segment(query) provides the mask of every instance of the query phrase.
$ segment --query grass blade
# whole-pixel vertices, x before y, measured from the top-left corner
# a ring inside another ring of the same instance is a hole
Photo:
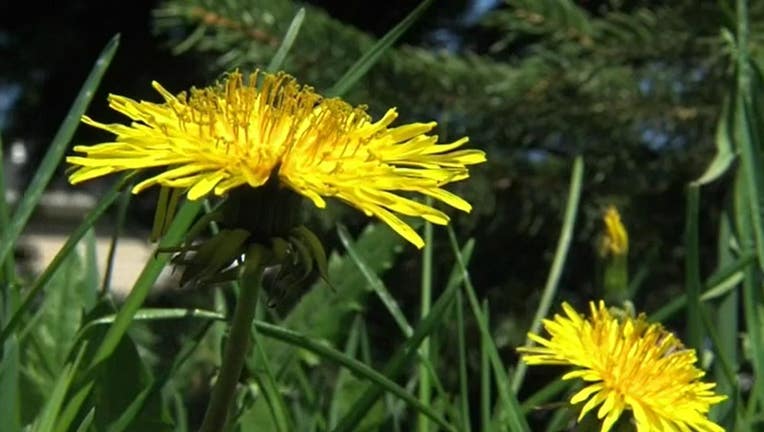
[[[83,419],[75,432],[87,432],[91,430],[91,426],[95,417],[95,407],[93,407]]]
[[[385,306],[404,335],[408,337],[413,333],[412,328],[403,313],[399,305],[376,273],[359,254],[351,236],[346,227],[342,224],[338,224],[337,229],[338,235],[350,258],[364,277],[369,285],[374,291]]]
[[[343,399],[343,388],[349,380],[351,376],[348,370],[344,369],[337,374],[335,381],[334,388],[329,407],[329,412],[327,424],[329,429],[333,428],[336,426],[340,411],[339,407]],[[344,353],[345,355],[352,358],[357,358],[357,354],[359,343],[361,324],[360,314],[353,319],[353,324],[349,327],[348,336],[345,344]]]
[[[367,281],[378,293],[384,303],[387,299],[388,309],[396,310],[400,313],[395,319],[406,335],[411,338],[416,333],[412,330],[397,304],[384,286],[382,282],[359,255],[354,244],[350,240],[349,232],[341,226],[338,229],[339,235],[348,251],[348,255],[363,274]],[[462,273],[456,264],[451,273],[444,293],[454,291],[462,281]],[[474,242],[469,240],[460,253],[463,262],[469,262],[474,248]],[[420,360],[431,376],[434,385],[439,388],[443,387],[438,382],[434,371],[427,358],[420,356]],[[376,399],[364,402],[370,407]],[[394,362],[392,359],[389,364]]]
[[[65,366],[51,392],[51,396],[47,401],[41,413],[37,418],[37,422],[33,430],[36,432],[44,432],[53,431],[67,392],[85,352],[84,345],[80,350],[74,362]]]
[[[744,317],[748,334],[751,360],[754,376],[749,398],[749,407],[764,405],[764,335],[762,331],[764,317],[762,309],[761,272],[764,268],[764,221],[762,213],[764,206],[764,180],[761,160],[758,115],[754,115],[757,93],[761,91],[760,76],[754,75],[756,66],[749,54],[749,15],[747,0],[736,0],[736,45],[734,51],[736,63],[736,86],[732,94],[734,101],[733,125],[736,148],[740,155],[741,163],[735,179],[734,204],[735,222],[741,250],[745,252],[752,250],[756,253],[758,268],[749,265],[744,271],[742,299]],[[744,421],[749,422],[753,420],[749,414]]]
[[[421,342],[441,324],[452,301],[458,284],[455,284],[445,290],[433,306],[429,315],[417,325],[411,337],[404,342],[389,361],[383,371],[384,376],[390,379],[396,379],[402,371],[404,366],[417,354]],[[365,414],[382,394],[382,387],[374,385],[367,389],[345,416],[341,419],[334,432],[345,432],[354,430]],[[452,429],[451,425],[445,424],[429,415],[430,408],[427,406],[427,412],[420,410],[448,430]],[[421,406],[420,401],[413,397],[416,406]]]
[[[509,378],[499,355],[498,350],[493,342],[487,320],[483,314],[468,272],[460,254],[458,246],[453,229],[449,225],[448,230],[452,248],[463,276],[465,292],[474,317],[478,325],[482,338],[485,338],[485,347],[494,373],[499,396],[503,404],[502,416],[507,416],[508,428],[513,431],[530,431],[529,427],[521,412],[520,407],[515,395],[509,387]]]
[[[553,380],[548,384],[541,388],[524,400],[521,406],[523,413],[527,414],[541,405],[547,403],[562,393],[567,389],[571,387],[571,382],[563,380],[561,375],[558,378]]]
[[[136,416],[144,411],[146,405],[156,402],[167,383],[174,377],[179,369],[202,342],[213,321],[224,321],[228,318],[224,314],[206,310],[173,308],[171,309],[148,309],[140,310],[135,316],[135,321],[154,321],[161,320],[195,318],[207,321],[195,331],[193,336],[181,346],[170,367],[147,385],[144,390],[137,394],[133,402],[124,410],[123,414],[110,425],[110,430],[120,430],[125,427],[136,427],[132,423]],[[69,402],[57,424],[56,432],[66,432],[76,416],[80,406],[86,399],[93,388],[95,382],[91,379],[80,387],[74,395],[69,398]],[[86,334],[97,326],[111,324],[116,320],[118,314],[111,314],[91,321],[80,329],[77,340],[82,340]]]
[[[424,226],[424,237],[425,245],[422,255],[422,261],[420,297],[420,315],[423,319],[430,311],[432,299],[432,281],[433,259],[433,228],[432,223],[426,222]],[[430,405],[432,396],[432,390],[429,371],[435,368],[431,366],[433,358],[430,354],[431,344],[430,338],[426,338],[422,343],[420,350],[420,355],[429,365],[422,362],[419,368],[419,392],[418,396],[420,401],[423,405]],[[428,432],[430,429],[428,419],[421,415],[417,419],[417,430],[421,432]],[[432,199],[428,197],[426,204],[432,206]]]
[[[114,55],[119,44],[119,35],[115,35],[107,44],[96,61],[95,64],[53,140],[36,173],[21,199],[10,223],[2,232],[0,239],[0,263],[4,262],[14,246],[40,199],[68,147],[69,143],[101,80]]]
[[[388,310],[398,326],[406,337],[411,337],[413,330],[397,302],[386,287],[382,281],[367,262],[361,255],[354,244],[348,231],[343,225],[338,224],[338,234],[352,262],[353,262]],[[419,372],[428,378],[424,378],[428,381],[432,380],[431,384],[437,388],[443,388],[438,381],[435,369],[430,360],[421,349],[418,356],[422,370]],[[469,254],[467,254],[465,260],[469,261]],[[450,278],[451,283],[455,283],[454,278]],[[454,267],[452,274],[457,270]],[[471,248],[469,252],[471,255]]]
[[[719,270],[709,277],[705,284],[703,293],[700,297],[701,301],[707,301],[726,294],[742,281],[745,269],[750,266],[756,264],[756,255],[752,252],[744,254],[724,268]],[[648,317],[652,321],[663,322],[686,306],[687,300],[687,294],[683,293]]]
[[[461,290],[457,292],[455,308],[456,312],[457,341],[458,351],[459,393],[460,430],[467,432],[471,430],[470,424],[469,399],[469,390],[467,370],[467,348],[466,344],[463,297]]]
[[[687,340],[689,346],[701,352],[703,339],[701,318],[700,283],[698,224],[699,226],[699,185],[690,185],[687,192],[686,224],[685,229],[685,289],[687,297]]]
[[[751,126],[751,118],[749,104],[742,95],[738,94],[737,98],[738,102],[736,109],[736,130],[741,151],[742,170],[749,196],[748,211],[751,216],[753,234],[755,241],[754,245],[756,251],[760,269],[764,271],[764,223],[760,210],[764,205],[762,201],[764,194],[764,181],[759,163],[761,155],[758,151],[759,143]],[[739,94],[745,90],[738,90]]]
[[[580,198],[584,167],[583,160],[580,156],[575,159],[569,187],[568,199],[562,226],[552,265],[542,294],[540,302],[533,319],[529,332],[537,333],[541,326],[541,321],[548,315],[559,281],[569,249],[576,218]],[[512,392],[518,392],[523,382],[527,366],[522,361],[518,361],[512,380]],[[526,345],[532,342],[526,338]]]
[[[226,315],[219,312],[197,309],[171,308],[145,308],[137,311],[133,317],[133,321],[150,321],[173,320],[192,318],[210,320],[227,321]],[[115,321],[117,314],[111,314],[88,322],[79,332],[80,336],[86,333],[96,326],[111,324]]]
[[[381,55],[397,41],[425,11],[431,4],[434,0],[424,0],[410,13],[392,29],[375,43],[359,60],[354,63],[332,88],[327,91],[327,96],[332,97],[336,97],[344,95],[381,57]]]
[[[491,413],[492,408],[491,397],[491,369],[490,356],[488,353],[488,345],[491,340],[481,333],[480,340],[481,388],[481,403],[480,407],[481,417],[481,430],[485,432],[493,432],[493,425]],[[485,318],[489,319],[489,309],[487,300],[484,300],[482,305]]]
[[[739,293],[737,289],[731,289],[720,300],[715,312],[715,319],[717,324],[719,340],[717,351],[720,358],[725,358],[728,364],[736,367],[739,363],[738,342],[738,334],[742,331],[739,327],[740,317]],[[710,416],[728,430],[733,428],[734,417],[729,415],[742,407],[739,403],[738,387],[735,379],[730,380],[724,367],[721,363],[714,363],[714,380],[717,384],[717,391],[722,394],[735,395],[727,402],[712,407]],[[724,268],[730,265],[734,259],[730,246],[732,237],[732,224],[729,212],[725,211],[722,215],[719,228],[717,253],[718,257],[718,268]]]
[[[764,321],[762,306],[762,296],[759,276],[756,267],[752,265],[744,268],[744,275],[742,295],[743,312],[749,339],[751,361],[754,373],[753,386],[750,393],[749,399],[752,406],[764,404],[764,380],[762,376],[764,372],[764,336],[762,332]],[[744,250],[753,250],[755,241],[753,232],[751,216],[748,208],[750,197],[745,178],[739,169],[735,184],[735,208],[736,224],[740,243]]]
[[[294,430],[286,404],[277,385],[277,380],[268,360],[267,356],[259,339],[256,329],[252,329],[252,334],[253,342],[256,353],[248,362],[249,363],[250,371],[254,371],[253,364],[258,365],[256,369],[255,375],[264,396],[270,409],[273,420],[276,426],[276,431],[283,432]]]
[[[4,287],[7,292],[0,298],[0,311],[4,311],[6,317],[18,307],[18,298],[19,294],[14,285],[15,277],[15,262],[13,254],[8,254],[5,260],[0,262],[0,287]],[[0,131],[0,227],[8,227],[10,223],[10,218],[8,204],[6,201],[6,192],[4,166],[2,135]],[[3,300],[7,301],[8,305],[3,305]],[[0,291],[0,295],[4,294]],[[6,306],[8,309],[4,310]]]
[[[298,34],[305,17],[305,9],[301,7],[291,22],[281,44],[271,60],[267,68],[268,72],[274,72],[282,68],[283,63]]]
[[[3,430],[10,432],[19,432],[22,430],[21,425],[21,404],[19,380],[21,373],[20,345],[17,337],[13,337],[5,342],[0,363],[0,419],[2,419]]]
[[[732,121],[731,115],[732,111],[730,98],[726,97],[722,105],[722,110],[717,124],[715,141],[716,145],[716,154],[704,173],[691,184],[696,185],[702,185],[711,183],[726,173],[734,160],[735,155],[733,148],[733,138],[731,129]]]
[[[103,280],[100,292],[100,296],[103,296],[109,293],[110,289],[111,280],[116,252],[117,244],[125,223],[128,205],[130,201],[132,185],[129,185],[122,193],[122,195],[118,203],[116,223],[113,228],[113,232],[107,257]]]

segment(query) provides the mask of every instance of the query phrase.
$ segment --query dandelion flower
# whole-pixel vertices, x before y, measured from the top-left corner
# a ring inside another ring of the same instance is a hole
[[[557,315],[551,320],[544,320],[544,326],[550,336],[548,340],[530,332],[529,338],[540,345],[518,348],[525,362],[530,365],[569,365],[576,369],[563,375],[564,380],[580,378],[586,385],[570,399],[571,404],[585,403],[581,409],[579,421],[590,411],[599,405],[597,416],[602,421],[601,432],[608,432],[625,410],[631,410],[638,431],[724,431],[721,427],[708,419],[707,414],[711,405],[721,402],[726,398],[712,392],[715,384],[699,381],[705,373],[694,366],[697,360],[695,350],[685,348],[677,338],[660,325],[648,323],[644,314],[636,317],[613,315],[601,300],[597,305],[590,301],[590,317],[582,317],[568,303],[562,303],[566,316]]]
[[[621,220],[620,215],[616,207],[611,205],[604,211],[603,220],[605,227],[600,247],[600,252],[602,256],[620,256],[625,255],[628,251],[628,234],[626,229]]]
[[[466,166],[486,161],[485,154],[478,150],[459,149],[469,140],[465,137],[448,144],[437,144],[438,136],[428,135],[437,123],[415,123],[391,127],[398,114],[394,108],[374,122],[362,107],[354,107],[339,99],[326,99],[284,73],[272,74],[254,72],[246,81],[239,72],[234,72],[215,85],[175,96],[156,82],[151,83],[164,99],[163,103],[136,101],[120,95],[109,95],[110,107],[132,119],[131,125],[100,123],[84,115],[82,122],[115,134],[113,141],[90,146],[77,146],[73,149],[82,155],[68,157],[67,161],[76,167],[69,179],[74,184],[119,171],[161,168],[158,172],[134,186],[132,193],[138,193],[154,185],[184,190],[191,201],[211,195],[221,196],[238,187],[259,188],[271,179],[307,198],[320,208],[326,207],[325,197],[335,197],[384,222],[404,238],[420,248],[424,245],[422,238],[397,215],[419,217],[436,224],[446,225],[450,218],[443,212],[405,196],[414,193],[426,195],[465,212],[471,211],[470,203],[442,188],[446,184],[465,179],[470,175]]]

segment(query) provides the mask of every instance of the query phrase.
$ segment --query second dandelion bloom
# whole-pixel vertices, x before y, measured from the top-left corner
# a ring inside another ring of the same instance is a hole
[[[163,103],[136,101],[119,95],[109,95],[110,106],[134,121],[129,125],[100,123],[88,117],[83,122],[115,134],[113,141],[90,146],[77,146],[73,149],[83,155],[67,157],[67,161],[77,167],[70,177],[72,184],[120,171],[159,168],[163,170],[137,184],[132,191],[138,193],[154,185],[187,190],[188,199],[195,200],[212,194],[221,196],[233,189],[242,187],[259,188],[275,177],[280,185],[308,198],[319,208],[326,207],[325,198],[335,197],[384,222],[410,242],[421,248],[424,240],[397,215],[418,217],[437,224],[447,224],[450,218],[441,211],[412,199],[411,194],[426,195],[465,212],[472,210],[469,202],[442,188],[447,184],[469,177],[468,166],[486,161],[485,154],[480,150],[460,149],[468,140],[463,138],[447,144],[438,144],[438,137],[428,134],[435,126],[434,122],[391,126],[398,114],[392,108],[379,120],[373,122],[363,107],[353,107],[339,99],[325,99],[306,86],[300,86],[287,74],[254,73],[246,79],[235,71],[214,86],[174,95],[154,81],[153,86],[164,99]]]
[[[609,256],[624,256],[628,251],[628,233],[624,225],[621,220],[620,214],[616,206],[610,205],[606,209],[603,215],[604,231],[600,243],[600,255],[604,257]]]
[[[711,406],[722,401],[726,398],[713,392],[715,384],[699,381],[705,374],[695,366],[697,358],[694,350],[685,348],[678,339],[659,324],[649,323],[643,314],[635,317],[612,313],[603,302],[590,302],[590,316],[583,317],[567,303],[562,304],[566,316],[556,315],[552,320],[544,320],[544,326],[549,334],[548,339],[532,333],[529,338],[540,345],[518,348],[523,360],[530,365],[567,365],[575,368],[563,376],[563,380],[580,379],[586,385],[569,400],[573,404],[583,403],[579,417],[579,421],[589,412],[599,406],[597,416],[602,422],[601,432],[608,432],[624,412],[630,409],[638,432],[673,430],[723,432],[722,428],[707,417]]]

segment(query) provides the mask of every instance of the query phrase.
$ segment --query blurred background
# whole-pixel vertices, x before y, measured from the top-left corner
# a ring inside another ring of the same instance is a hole
[[[517,361],[513,348],[522,344],[548,273],[563,218],[573,158],[581,154],[586,164],[577,224],[560,285],[560,297],[576,302],[601,296],[602,262],[597,250],[601,235],[603,210],[610,204],[617,206],[630,235],[630,290],[640,310],[651,311],[678,295],[684,282],[682,239],[686,184],[702,175],[714,154],[717,124],[733,71],[729,30],[734,15],[727,2],[606,0],[447,0],[436,2],[403,37],[345,96],[352,104],[366,104],[374,117],[393,105],[399,108],[400,122],[437,120],[442,142],[469,135],[471,147],[485,149],[490,162],[472,169],[472,178],[453,187],[474,205],[471,215],[453,213],[457,238],[477,240],[470,270],[479,296],[491,303],[491,330],[506,362]],[[299,7],[307,9],[304,24],[283,66],[286,71],[324,93],[375,42],[419,3],[400,0],[377,2],[254,0],[218,1],[213,0],[106,2],[73,0],[65,2],[3,2],[0,9],[0,126],[11,200],[28,182],[100,50],[115,33],[121,33],[120,47],[87,113],[104,122],[124,120],[106,106],[108,92],[154,101],[160,100],[149,84],[154,79],[176,94],[194,85],[205,86],[234,67],[249,71],[268,64]],[[47,240],[63,238],[109,182],[94,181],[76,190],[67,184],[62,166],[33,222],[27,246],[16,253],[28,257],[30,274],[55,246]],[[149,193],[135,198],[129,206],[125,241],[120,246],[115,288],[127,289],[140,266],[151,249],[146,242],[156,197]],[[378,243],[389,261],[381,275],[408,317],[418,316],[419,252],[386,237]],[[716,268],[716,238],[719,210],[726,205],[724,181],[704,188],[701,200],[701,270],[705,278]],[[330,249],[341,248],[334,223],[341,219],[356,236],[369,220],[336,204],[326,212],[310,212],[310,224]],[[366,297],[359,305],[365,312],[375,351],[397,344],[386,332],[393,322],[375,297]],[[180,291],[169,282],[150,299],[150,305],[205,305],[212,293]],[[452,259],[445,230],[436,228],[436,280],[444,284]],[[93,143],[106,137],[99,131],[81,126],[72,143]],[[753,30],[764,26],[764,2],[751,2],[750,19]],[[286,314],[300,299],[295,295],[275,307]],[[761,40],[753,37],[750,46],[754,57],[761,56]],[[96,234],[106,242],[111,234],[107,221]]]

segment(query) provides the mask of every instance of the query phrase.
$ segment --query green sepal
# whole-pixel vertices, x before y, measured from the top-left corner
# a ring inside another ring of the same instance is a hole
[[[282,263],[287,261],[290,257],[290,246],[288,242],[282,238],[278,237],[271,238],[271,249],[275,263]]]
[[[248,231],[240,229],[223,230],[211,238],[198,245],[198,249],[190,258],[186,259],[187,251],[183,252],[172,260],[173,263],[184,266],[181,285],[185,285],[190,282],[197,283],[208,283],[215,278],[228,266],[240,257],[244,252],[246,242],[250,235]]]
[[[313,260],[317,266],[319,275],[324,282],[334,291],[336,290],[329,280],[328,267],[328,260],[322,244],[320,240],[314,233],[304,226],[300,226],[291,230],[292,235],[303,240],[303,244],[307,245],[310,250]]]
[[[304,244],[302,240],[294,236],[290,236],[289,241],[297,255],[297,264],[302,270],[303,275],[302,276],[304,280],[309,277],[313,271],[314,265],[313,266],[314,258],[310,249]]]
[[[223,219],[223,214],[220,210],[216,210],[205,214],[196,221],[189,229],[185,235],[185,243],[192,243],[194,239],[200,236],[203,231],[208,229],[210,224],[214,222],[221,222]]]
[[[150,236],[150,241],[156,242],[165,234],[174,218],[178,203],[184,192],[180,189],[167,187],[161,187],[160,189],[153,222],[152,230]]]
[[[620,304],[629,299],[630,295],[628,285],[628,255],[617,255],[606,257],[604,261],[603,284],[605,301],[615,304]]]
[[[163,233],[162,230],[165,225],[165,220],[167,216],[167,204],[169,197],[169,188],[165,187],[161,187],[156,205],[152,229],[150,236],[150,242],[157,242]]]

